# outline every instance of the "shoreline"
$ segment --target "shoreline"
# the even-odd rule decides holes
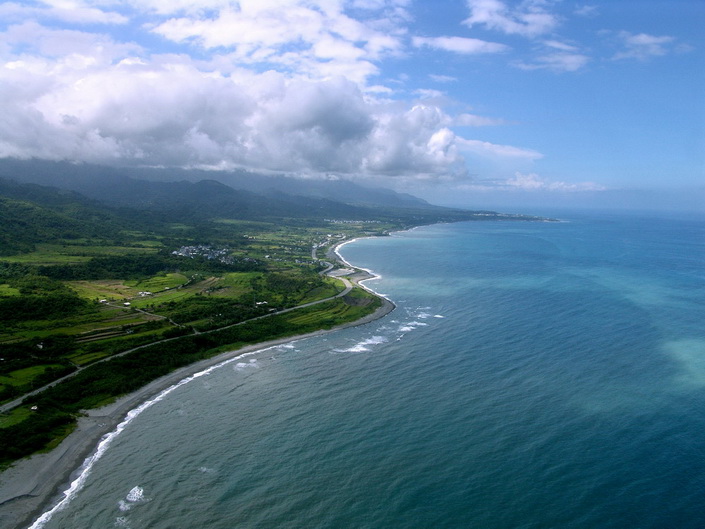
[[[373,313],[358,320],[334,327],[300,335],[266,341],[222,353],[211,358],[193,363],[157,379],[104,407],[88,410],[84,417],[80,417],[74,431],[48,453],[37,454],[19,461],[0,474],[0,526],[9,529],[25,529],[31,525],[44,513],[55,507],[64,497],[75,479],[83,473],[84,466],[99,449],[99,443],[116,429],[127,417],[129,413],[180,382],[198,373],[244,355],[259,352],[275,346],[330,333],[347,328],[363,325],[384,317],[397,307],[392,301],[364,286],[360,282],[380,277],[370,271],[354,267],[365,272],[358,272],[348,276],[349,280],[374,294],[381,299],[382,305]],[[328,250],[344,265],[351,266],[340,257],[336,250],[342,245],[352,241],[345,241]]]

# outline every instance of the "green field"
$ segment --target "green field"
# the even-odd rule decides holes
[[[185,284],[189,279],[184,275],[180,273],[165,273],[165,274],[152,277],[148,279],[136,281],[125,281],[126,285],[142,291],[158,292],[174,288]]]
[[[3,257],[1,261],[17,263],[42,265],[75,264],[89,261],[93,257],[111,255],[126,255],[136,253],[155,253],[158,248],[153,246],[147,247],[143,245],[137,246],[113,246],[41,243],[36,245],[36,250],[28,253],[11,256]]]
[[[0,415],[0,428],[6,428],[20,423],[29,418],[32,412],[29,406],[21,406],[14,409],[8,413]]]
[[[196,238],[197,231],[190,224],[168,224],[166,233],[150,235],[145,231],[123,231],[124,244],[103,244],[91,237],[40,243],[27,253],[1,258],[0,281],[0,300],[48,300],[53,295],[74,302],[74,308],[43,317],[16,319],[0,327],[0,402],[7,401],[79,368],[102,374],[88,380],[79,392],[90,394],[71,405],[62,404],[51,411],[42,399],[36,411],[24,405],[0,416],[0,440],[18,428],[23,431],[42,430],[26,453],[52,446],[71,430],[77,409],[105,403],[133,387],[174,368],[227,349],[276,337],[291,336],[354,320],[374,310],[378,300],[358,288],[343,299],[337,299],[281,315],[256,319],[275,310],[333,298],[345,288],[341,280],[318,275],[324,266],[311,258],[311,249],[337,243],[354,230],[347,225],[344,232],[338,226],[294,227],[265,222],[218,219],[211,237],[217,243],[204,243]],[[187,246],[225,248],[229,260],[173,256],[172,251]],[[162,270],[146,274],[134,264],[152,266],[152,262],[165,263]],[[130,276],[87,278],[96,276],[96,270],[113,275],[112,270],[127,270]],[[112,359],[110,370],[104,370],[102,361],[129,350],[128,356]],[[50,402],[65,401],[75,389],[66,389],[67,393],[57,393]],[[153,349],[162,355],[140,367]],[[123,380],[106,393],[113,376]],[[54,278],[42,278],[44,271],[58,270]],[[75,387],[67,381],[60,384],[63,389]],[[74,270],[83,270],[84,277],[76,277]],[[128,357],[136,360],[113,363]],[[6,462],[16,456],[3,456]]]
[[[30,399],[39,407],[33,412],[24,406],[0,416],[0,465],[54,445],[71,429],[80,410],[104,403],[133,390],[174,369],[238,346],[325,329],[353,321],[371,312],[382,302],[358,287],[345,296],[332,299],[345,288],[343,281],[319,275],[327,266],[326,250],[349,238],[383,234],[415,225],[444,221],[468,220],[474,214],[456,211],[357,206],[294,196],[281,200],[267,195],[263,202],[208,184],[194,197],[189,182],[153,183],[137,192],[126,180],[124,192],[136,194],[120,207],[40,185],[23,185],[0,177],[0,403],[15,400],[34,387],[41,387],[73,371],[76,375]],[[352,219],[340,218],[342,210],[351,213]],[[112,188],[101,190],[114,199]],[[299,306],[314,301],[322,302],[305,308]],[[300,307],[290,312],[277,311]]]
[[[0,284],[0,297],[5,296],[16,296],[20,295],[20,291],[18,289],[14,288],[7,284]]]
[[[47,365],[35,366],[28,368],[13,371],[4,376],[0,375],[0,384],[14,386],[23,386],[30,385],[32,381],[39,375],[43,374],[49,369],[62,367],[61,365],[55,364],[49,364]]]

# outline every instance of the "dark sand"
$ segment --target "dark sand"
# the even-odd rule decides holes
[[[253,351],[354,326],[365,324],[385,316],[396,307],[391,301],[382,297],[383,305],[376,312],[357,321],[334,328],[304,335],[269,341],[227,352],[206,360],[197,362],[158,379],[105,407],[87,411],[86,416],[79,419],[77,428],[55,449],[49,453],[36,455],[18,462],[0,475],[0,527],[4,529],[23,529],[30,526],[38,517],[58,503],[81,469],[84,461],[95,451],[101,438],[115,429],[124,419],[129,411],[187,377],[226,360]],[[375,276],[367,273],[357,273],[347,277],[356,283]]]

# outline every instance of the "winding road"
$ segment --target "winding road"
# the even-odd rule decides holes
[[[4,404],[0,406],[0,413],[6,413],[21,405],[24,400],[77,375],[82,371],[94,365],[111,360],[118,357],[124,356],[140,349],[160,343],[164,343],[182,338],[182,336],[168,338],[142,345],[102,359],[85,366],[78,368],[71,373],[41,387],[24,394],[20,397]],[[250,322],[269,317],[286,313],[303,308],[312,306],[345,296],[352,290],[353,286],[350,280],[344,277],[336,276],[331,273],[335,265],[328,263],[328,268],[321,273],[338,279],[342,281],[345,287],[343,290],[334,296],[310,302],[293,307],[276,311],[240,322],[202,332],[199,334],[206,334],[241,325]],[[311,255],[315,257],[316,248],[314,247]]]

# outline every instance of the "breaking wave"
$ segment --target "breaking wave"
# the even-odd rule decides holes
[[[346,352],[353,353],[368,352],[371,346],[377,345],[388,342],[387,338],[383,336],[374,336],[359,342],[353,346],[349,348],[340,350],[341,349],[335,350],[338,352]]]
[[[118,507],[122,512],[126,512],[133,508],[137,504],[144,502],[146,499],[144,496],[144,489],[139,486],[134,486],[129,492],[126,496],[124,500],[120,500],[118,503]]]
[[[94,453],[84,460],[77,477],[71,482],[68,488],[62,494],[62,499],[53,507],[41,515],[28,529],[42,529],[52,518],[56,513],[65,509],[76,495],[83,487],[93,468],[106,452],[112,443],[125,429],[129,424],[146,410],[163,399],[175,390],[195,379],[208,375],[223,366],[241,360],[245,357],[254,355],[271,348],[265,348],[227,359],[199,372],[185,378],[162,391],[154,397],[128,412],[124,420],[111,432],[102,437]],[[135,487],[129,493],[134,495],[141,494],[141,487]],[[128,497],[125,501],[125,507],[129,502]],[[244,365],[251,365],[249,362]]]

